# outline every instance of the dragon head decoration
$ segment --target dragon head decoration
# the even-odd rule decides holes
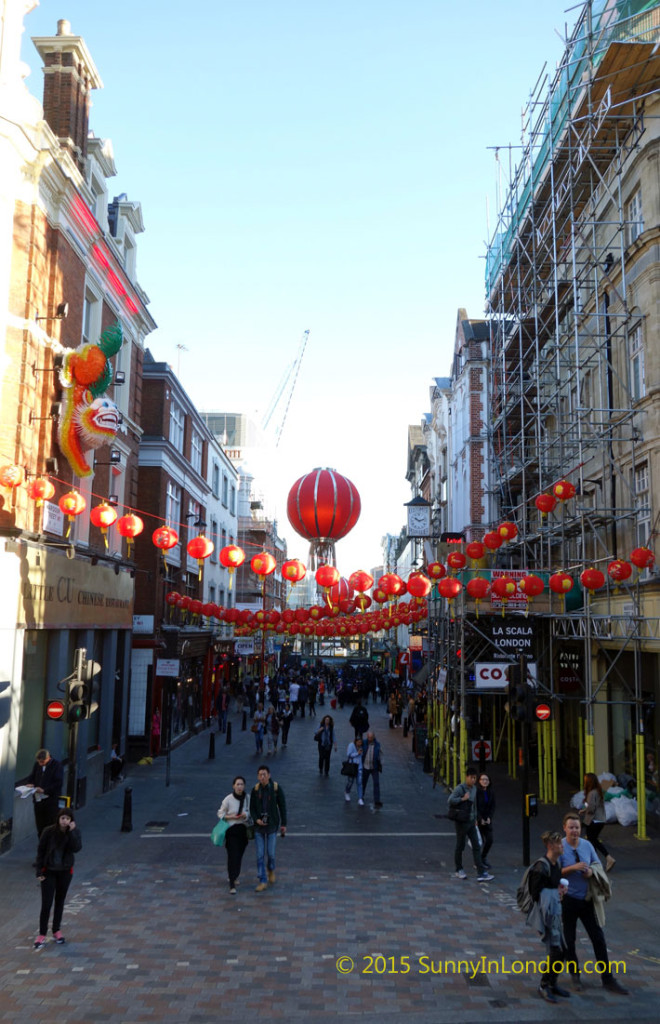
[[[110,358],[120,350],[123,341],[121,325],[117,323],[104,331],[98,343],[87,343],[65,353],[60,375],[60,382],[63,389],[62,406],[58,427],[58,440],[59,446],[75,474],[80,477],[91,476],[92,470],[85,457],[86,452],[112,441],[118,430],[120,419],[119,411],[114,402],[103,396],[114,380]]]

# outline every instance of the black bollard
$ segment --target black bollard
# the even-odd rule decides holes
[[[406,717],[403,722],[403,738],[406,738],[408,736],[409,726],[409,721],[408,717]]]
[[[215,733],[211,732],[209,736],[209,750],[208,759],[215,759]]]
[[[242,731],[246,731],[247,727],[247,712],[243,710],[242,721],[242,728],[241,726]]]
[[[132,787],[125,787],[124,795],[123,818],[121,828],[121,832],[131,832],[133,827],[132,824]]]
[[[426,742],[425,751],[423,765],[423,773],[432,773],[431,754],[430,745]]]
[[[228,720],[226,730],[226,745],[231,745],[231,739],[232,725]]]

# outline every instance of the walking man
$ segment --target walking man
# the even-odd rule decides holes
[[[279,784],[271,781],[269,768],[262,764],[257,771],[258,781],[252,791],[250,801],[250,815],[255,824],[255,844],[257,856],[258,884],[255,891],[262,892],[267,889],[267,883],[275,884],[275,859],[276,841],[278,830],[283,837],[286,833],[287,818],[285,796]]]
[[[568,887],[562,901],[562,917],[567,950],[566,957],[574,988],[578,991],[582,991],[576,947],[577,922],[581,921],[592,943],[595,959],[597,963],[603,986],[608,992],[621,995],[628,995],[628,991],[612,976],[604,933],[596,917],[593,900],[589,899],[589,879],[593,877],[595,871],[603,870],[593,845],[581,836],[581,821],[577,812],[568,812],[563,819],[564,836],[562,853],[560,860],[562,875],[568,882]]]
[[[366,738],[366,742],[363,746],[362,760],[363,762],[363,796],[366,791],[369,778],[373,778],[374,807],[378,808],[382,807],[380,788],[380,773],[382,769],[381,744],[377,741],[373,730],[368,730]]]
[[[562,851],[562,836],[560,832],[546,831],[541,837],[546,849],[545,855],[533,864],[529,874],[529,892],[535,903],[539,905],[538,928],[547,951],[547,969],[542,976],[539,991],[542,998],[551,1003],[557,1003],[557,997],[570,998],[569,991],[559,986],[558,979],[564,968],[564,939],[562,931],[561,901],[566,883],[562,881],[559,861]]]
[[[483,863],[481,856],[480,839],[476,824],[476,793],[477,771],[475,767],[467,766],[465,781],[459,784],[453,791],[448,800],[449,816],[454,822],[456,831],[455,864],[456,870],[456,877],[463,880],[467,879],[467,875],[463,868],[463,853],[467,838],[470,842],[474,861],[478,874],[478,881],[484,882],[492,880],[494,876],[488,872]]]
[[[34,788],[33,798],[35,822],[39,839],[46,827],[54,824],[58,814],[58,803],[62,788],[63,780],[63,768],[61,763],[53,758],[47,749],[39,749],[35,756],[35,763],[27,780]]]

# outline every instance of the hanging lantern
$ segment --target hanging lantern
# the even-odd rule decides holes
[[[187,544],[186,548],[189,556],[197,560],[199,571],[199,581],[202,582],[203,566],[203,561],[213,553],[215,546],[211,540],[204,535],[201,534],[190,539]]]
[[[87,504],[85,498],[76,491],[72,490],[61,497],[58,503],[60,509],[68,518],[68,525],[65,537],[68,538],[71,530],[71,525],[76,517],[80,515],[85,509]]]
[[[367,609],[371,606],[372,602],[372,598],[368,595],[364,593],[360,593],[356,595],[355,601],[356,605],[362,613],[365,613]]]
[[[25,472],[22,466],[13,464],[9,464],[0,468],[0,484],[5,487],[13,490],[24,483],[25,477]]]
[[[304,578],[306,574],[306,566],[298,559],[293,559],[285,561],[282,565],[281,570],[282,578],[288,581],[293,586]]]
[[[133,513],[127,513],[118,519],[117,524],[117,529],[120,535],[126,539],[127,543],[127,555],[130,560],[132,548],[134,538],[142,533],[144,528],[144,523],[142,519]]]
[[[554,485],[552,489],[554,495],[559,501],[564,502],[573,498],[576,494],[576,489],[575,485],[565,480],[561,480]]]
[[[543,592],[545,584],[541,578],[534,574],[526,574],[518,583],[518,588],[528,599],[528,604],[525,610],[525,616],[527,616],[529,607],[534,598],[538,596]]]
[[[95,527],[100,528],[102,533],[106,550],[108,549],[108,542],[107,533],[109,528],[117,521],[118,515],[116,508],[105,502],[102,503],[92,508],[90,512],[90,520]]]
[[[310,542],[310,568],[335,562],[335,542],[347,535],[355,525],[360,515],[361,507],[360,496],[354,484],[335,470],[317,468],[297,480],[290,490],[287,501],[287,515],[294,530]]]
[[[372,587],[374,583],[374,579],[372,575],[362,570],[359,570],[354,572],[349,576],[348,581],[353,590],[359,593],[364,593]]]
[[[650,568],[654,565],[655,559],[654,553],[648,548],[643,546],[635,549],[631,552],[630,559],[633,564],[640,570]]]
[[[392,573],[387,573],[380,578],[378,582],[379,589],[386,593],[391,601],[396,597],[405,593],[406,589],[406,585],[399,575]]]
[[[333,605],[341,605],[342,601],[352,600],[352,589],[346,579],[342,577],[330,589],[329,597],[330,601]]]
[[[591,596],[604,585],[605,580],[605,576],[603,572],[594,568],[589,568],[580,573],[580,581],[583,588],[587,590]]]
[[[152,541],[154,545],[162,551],[164,565],[167,566],[165,552],[176,546],[179,540],[177,532],[173,529],[167,526],[163,526],[156,529],[152,535]]]
[[[382,605],[388,601],[388,594],[378,586],[373,592],[372,596],[374,601],[378,604]]]
[[[28,496],[35,501],[37,507],[41,506],[44,501],[50,500],[53,496],[55,492],[55,488],[52,482],[46,478],[40,477],[32,480],[28,483],[27,490]]]
[[[571,575],[563,571],[559,571],[552,574],[549,579],[549,586],[551,591],[559,595],[563,603],[566,594],[570,592],[574,586],[574,581]]]
[[[314,605],[309,608],[308,613],[308,617],[315,621],[319,621],[327,615],[327,609],[319,605]]]
[[[318,567],[315,574],[315,578],[318,585],[322,590],[326,598],[326,603],[331,604],[329,596],[331,587],[335,585],[340,580],[340,574],[334,565],[324,564]]]
[[[165,601],[168,607],[169,613],[169,618],[171,622],[172,614],[174,609],[177,605],[180,599],[180,595],[176,591],[172,591],[167,593],[165,597]]]
[[[620,583],[630,578],[632,574],[632,566],[627,561],[616,559],[609,563],[607,570],[609,577],[616,583]],[[619,588],[615,587],[615,593]]]
[[[504,617],[506,605],[509,599],[515,595],[517,588],[516,582],[512,577],[502,576],[492,581],[491,588],[491,594],[500,600],[502,607],[502,617]]]
[[[432,583],[423,573],[414,573],[408,578],[407,585],[408,593],[415,597],[417,604],[421,604],[422,600],[429,595],[432,588]]]
[[[447,555],[447,564],[452,571],[458,571],[464,568],[467,560],[465,554],[457,551],[453,551]]]
[[[497,531],[503,542],[507,543],[512,541],[518,536],[518,528],[514,523],[506,521],[499,525]]]
[[[491,551],[495,551],[499,549],[503,543],[503,539],[497,531],[489,531],[484,535],[483,542],[486,548],[487,548]]]
[[[235,545],[229,545],[222,548],[219,554],[219,559],[222,566],[228,569],[229,575],[229,582],[228,591],[231,592],[233,583],[233,577],[236,569],[242,565],[245,559],[245,553],[241,548]]]
[[[447,577],[440,580],[438,584],[438,589],[442,597],[447,600],[450,611],[451,611],[453,601],[461,592],[463,588],[461,583],[456,577]]]
[[[468,581],[466,588],[468,595],[475,600],[475,607],[476,617],[479,618],[479,607],[480,601],[486,598],[490,590],[490,584],[485,578],[477,576]]]
[[[551,494],[544,493],[536,496],[534,502],[537,509],[541,514],[541,520],[549,514],[554,511],[557,503],[557,498]]]
[[[466,546],[466,554],[475,564],[485,557],[485,546],[482,542],[477,541],[471,542]]]
[[[434,562],[427,565],[427,575],[434,581],[442,579],[446,576],[446,567],[441,562]]]
[[[261,583],[262,594],[265,588],[265,581],[268,576],[273,574],[276,568],[277,564],[275,557],[266,551],[262,552],[252,557],[250,563],[251,569],[257,576]]]

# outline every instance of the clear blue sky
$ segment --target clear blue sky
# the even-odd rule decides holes
[[[32,69],[28,87],[41,98],[40,62],[29,36],[55,34],[59,17],[84,37],[106,88],[93,96],[90,126],[96,135],[113,141],[118,174],[109,184],[111,196],[124,192],[142,203],[146,232],[139,238],[138,275],[159,328],[147,341],[155,356],[177,367],[179,343],[182,383],[201,408],[264,411],[306,328],[311,338],[274,467],[278,520],[292,557],[306,557],[306,543],[289,528],[285,508],[287,490],[299,476],[317,466],[332,466],[354,481],[362,497],[363,515],[350,536],[338,546],[339,567],[345,575],[379,561],[381,535],[400,531],[404,517],[407,428],[428,410],[431,379],[448,374],[458,307],[482,316],[487,196],[493,217],[496,169],[492,147],[520,143],[520,111],[546,62],[552,70],[563,49],[558,34],[578,16],[557,0],[456,3],[442,0],[208,0],[195,2],[45,0],[26,19],[24,58]]]

